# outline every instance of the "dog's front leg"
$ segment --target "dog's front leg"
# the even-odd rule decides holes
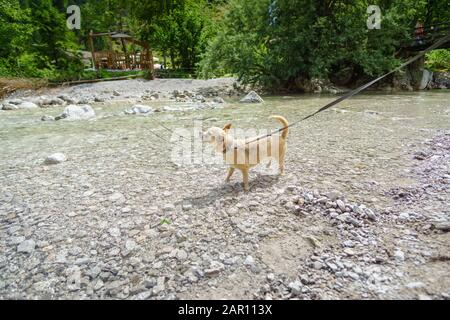
[[[244,190],[247,191],[249,190],[249,173],[248,169],[243,169],[242,172],[243,178]]]
[[[231,177],[233,174],[235,170],[235,168],[231,167],[230,167],[228,171],[228,176],[227,174],[226,181],[227,183],[230,182]]]

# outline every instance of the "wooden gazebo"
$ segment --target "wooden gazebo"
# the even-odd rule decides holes
[[[94,33],[91,31],[89,34],[89,43],[92,54],[93,65],[97,69],[126,70],[149,70],[153,75],[154,69],[154,64],[152,51],[147,43],[136,39],[131,36],[124,33],[118,32]],[[94,37],[102,37],[104,36],[108,37],[109,49],[108,51],[95,51],[94,42]],[[127,52],[126,41],[140,46],[143,49],[139,51]],[[120,40],[123,52],[115,52],[113,48],[113,40]]]

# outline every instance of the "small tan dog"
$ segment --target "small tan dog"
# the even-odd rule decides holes
[[[213,145],[215,152],[222,153],[225,163],[230,165],[226,180],[228,183],[237,168],[242,172],[243,178],[244,190],[249,190],[249,169],[255,166],[265,159],[270,158],[276,159],[279,164],[280,174],[284,174],[284,166],[286,150],[286,141],[288,133],[288,122],[283,116],[272,116],[270,117],[280,121],[285,129],[281,130],[281,134],[275,134],[265,137],[264,136],[257,140],[257,138],[239,139],[234,138],[229,132],[232,124],[226,124],[223,128],[215,127],[211,127],[206,131],[201,133],[202,140]],[[267,166],[268,168],[271,164],[271,160]]]

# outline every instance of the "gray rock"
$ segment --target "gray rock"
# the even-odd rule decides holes
[[[55,120],[59,120],[63,119],[68,121],[85,120],[90,119],[95,117],[95,113],[92,107],[88,105],[70,105],[66,107],[61,115],[55,118]]]
[[[353,249],[349,248],[345,248],[343,251],[346,255],[350,256],[354,256],[356,253]]]
[[[213,100],[213,102],[221,104],[225,103],[224,99],[220,97],[215,97]]]
[[[94,290],[97,291],[104,287],[104,282],[100,279],[98,279],[95,283],[93,287]]]
[[[340,196],[340,192],[339,192],[335,190],[332,191],[328,193],[327,192],[327,197],[332,201],[336,201]]]
[[[188,211],[192,209],[193,208],[192,204],[184,204],[183,203],[182,208],[184,211]]]
[[[250,91],[245,97],[240,100],[240,103],[262,103],[265,101],[254,91]]]
[[[137,246],[135,241],[130,239],[129,239],[125,242],[125,246],[126,250],[131,251],[133,251],[136,247]],[[115,235],[116,234],[115,232],[117,231],[114,231]],[[112,236],[111,232],[110,233]],[[120,233],[120,229],[119,232]],[[118,235],[120,236],[120,234]]]
[[[12,99],[8,101],[7,102],[7,103],[15,105],[18,105],[24,102],[23,101],[22,99]]]
[[[67,160],[66,156],[62,153],[57,153],[50,155],[46,158],[44,163],[47,164],[51,165],[54,164],[58,164],[63,162]]]
[[[405,256],[403,252],[404,251],[402,251],[398,249],[394,252],[394,257],[397,262],[403,262],[405,260]]]
[[[409,283],[405,285],[406,287],[411,289],[424,288],[425,286],[426,285],[422,282],[412,282],[410,283]]]
[[[98,97],[98,96],[94,98],[94,101],[97,102],[105,102],[105,98],[101,97]]]
[[[137,300],[146,300],[150,298],[152,296],[153,292],[150,290],[148,291],[144,291],[136,295],[135,298]]]
[[[41,118],[41,121],[55,121],[55,118],[52,116],[47,115],[43,115]]]
[[[181,249],[177,251],[176,256],[178,260],[183,261],[187,259],[188,255],[186,251]]]
[[[34,240],[30,239],[24,241],[18,245],[17,250],[19,252],[27,253],[31,253],[35,250],[36,244]]]
[[[148,114],[154,111],[153,110],[151,107],[143,105],[135,105],[131,107],[131,109],[124,110],[125,114]]]
[[[77,102],[78,101],[74,98],[73,98],[66,94],[61,94],[63,95],[59,95],[58,98],[69,104],[76,104]]]
[[[17,105],[12,104],[8,103],[4,103],[6,104],[3,104],[2,110],[8,111],[15,110],[19,109]]]
[[[450,230],[450,222],[448,221],[444,222],[435,223],[434,226],[436,229],[447,232],[448,231]]]
[[[433,72],[432,72],[428,70],[424,69],[423,72],[419,87],[420,90],[423,90],[427,88],[431,85],[433,78]]]
[[[295,282],[290,282],[288,285],[288,287],[293,295],[299,295],[301,294],[302,284],[300,281],[293,281]]]
[[[399,213],[401,214],[398,216],[400,220],[404,220],[405,221],[409,219],[410,217],[409,213],[405,212],[401,212],[403,213]]]
[[[120,229],[118,228],[110,228],[108,231],[111,236],[116,237],[120,237],[121,233]]]
[[[317,270],[318,270],[322,269],[323,265],[321,262],[317,261],[316,260],[313,264],[313,268]]]
[[[221,263],[217,261],[212,261],[209,268],[204,270],[205,275],[210,277],[215,276],[217,276],[220,272],[224,270],[225,266]]]
[[[203,103],[206,102],[206,98],[202,95],[196,95],[195,98],[195,100]]]
[[[56,98],[51,99],[50,103],[48,104],[55,106],[62,106],[66,104],[64,100],[60,98],[54,97]]]
[[[23,242],[24,240],[25,242],[25,237],[23,236],[19,236],[15,237],[10,237],[9,242],[12,245],[17,245]]]
[[[90,99],[86,97],[83,97],[79,99],[78,104],[85,105],[90,103],[91,101]]]
[[[376,221],[377,217],[375,213],[372,210],[368,209],[367,208],[366,212],[365,212],[368,218],[373,221]]]
[[[119,192],[116,192],[114,193],[108,197],[108,200],[112,202],[118,203],[119,204],[124,202],[125,198],[123,194]]]
[[[340,210],[343,212],[345,211],[346,207],[343,201],[339,199],[335,201],[337,202],[336,203]]]
[[[171,212],[175,211],[175,206],[172,204],[167,204],[161,209],[165,212]]]
[[[254,265],[255,263],[255,261],[253,257],[249,255],[249,257],[248,255],[244,261],[244,265],[249,266]]]
[[[19,109],[27,109],[38,108],[38,105],[34,104],[36,103],[30,102],[24,101],[26,102],[23,102],[18,105],[17,105]]]

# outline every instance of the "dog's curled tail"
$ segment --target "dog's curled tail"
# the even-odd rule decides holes
[[[268,118],[270,118],[275,119],[279,121],[283,124],[284,129],[282,131],[281,135],[283,139],[286,139],[289,130],[288,129],[289,124],[287,120],[282,116],[277,115],[273,115]]]

